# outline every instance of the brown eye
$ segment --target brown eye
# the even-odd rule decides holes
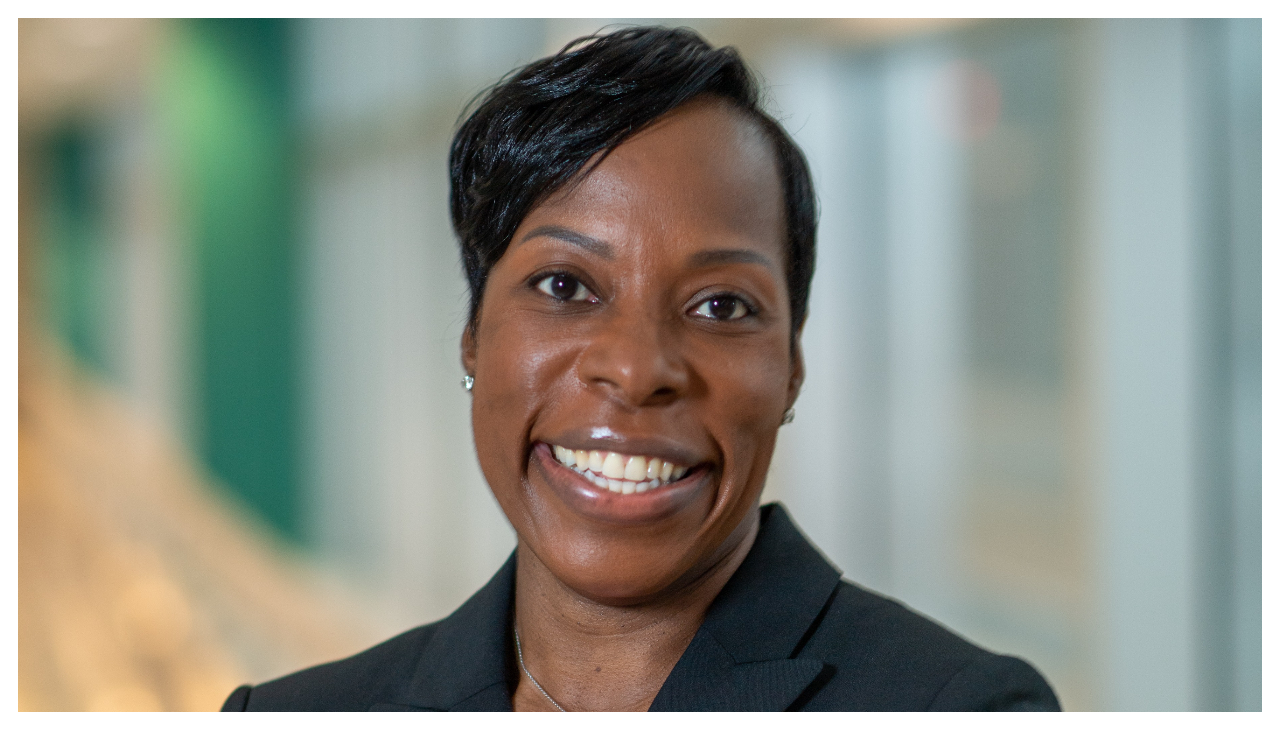
[[[556,273],[542,278],[537,284],[537,289],[550,296],[563,302],[574,301],[584,301],[590,299],[590,292],[580,281],[568,274]]]
[[[697,316],[720,321],[727,321],[739,319],[750,313],[750,309],[742,299],[736,296],[727,294],[718,294],[704,301],[692,312]]]

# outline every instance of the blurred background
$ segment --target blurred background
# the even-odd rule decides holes
[[[467,301],[447,208],[446,148],[465,102],[509,70],[618,20],[20,20],[19,25],[19,705],[22,710],[215,709],[234,686],[341,656],[449,612],[486,581],[514,546],[514,535],[483,484],[472,446],[458,347]],[[809,155],[821,202],[818,264],[804,346],[809,372],[794,424],[783,429],[767,489],[851,580],[896,597],[989,648],[1026,657],[1049,677],[1068,710],[1261,709],[1261,21],[1251,20],[956,21],[928,20],[667,20],[739,49],[767,83],[771,107]]]

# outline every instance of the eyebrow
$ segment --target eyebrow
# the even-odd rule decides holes
[[[767,268],[774,268],[774,264],[769,258],[758,252],[747,249],[717,249],[697,252],[689,258],[689,264],[694,267],[710,266],[731,263],[745,263],[761,265]]]
[[[612,246],[606,242],[561,226],[552,225],[538,226],[520,239],[520,244],[535,237],[548,237],[563,241],[585,249],[589,252],[606,259],[614,259],[614,254]]]

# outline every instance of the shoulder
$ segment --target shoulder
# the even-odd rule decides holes
[[[383,710],[511,709],[506,684],[507,639],[515,566],[515,552],[488,583],[449,616],[439,621],[413,629],[347,659],[317,666],[256,686],[243,686],[234,691],[224,705],[223,710],[352,711]]]
[[[1052,689],[1036,670],[1020,659],[988,652],[900,603],[845,581],[840,582],[798,656],[819,659],[832,669],[824,683],[813,691],[803,709],[942,710],[1060,709]]]
[[[309,668],[256,686],[246,685],[236,689],[224,703],[222,711],[365,711],[380,703],[389,703],[412,678],[423,649],[439,627],[438,622],[410,630],[351,657]]]

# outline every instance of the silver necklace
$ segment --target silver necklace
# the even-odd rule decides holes
[[[518,630],[513,627],[518,660],[521,668],[526,676],[545,698],[560,712],[567,712],[561,705],[554,700],[528,670],[524,662]]]

